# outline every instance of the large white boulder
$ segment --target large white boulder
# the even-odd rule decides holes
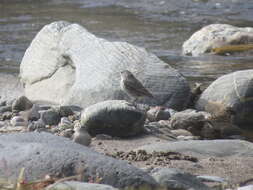
[[[131,71],[155,97],[155,100],[145,99],[141,102],[149,104],[163,104],[179,110],[184,108],[188,102],[190,94],[190,89],[188,83],[182,75],[154,55],[148,52],[143,48],[137,47],[125,42],[111,42],[97,37],[78,24],[73,24],[63,21],[59,21],[45,26],[37,35],[25,53],[21,64],[20,71],[21,80],[25,85],[25,93],[28,98],[34,101],[44,101],[57,104],[66,104],[77,105],[84,107],[101,101],[113,99],[126,99],[130,98],[120,90],[120,71],[127,69]]]
[[[206,26],[201,29],[193,34],[188,40],[184,42],[183,47],[183,54],[185,55],[198,56],[205,53],[216,53],[211,51],[215,49],[213,48],[218,48],[230,45],[239,45],[253,43],[253,28],[251,27],[238,27],[226,24],[212,24],[207,26]]]

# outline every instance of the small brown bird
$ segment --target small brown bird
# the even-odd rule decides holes
[[[145,88],[139,80],[135,78],[135,77],[130,71],[126,70],[120,72],[121,76],[120,86],[122,90],[128,94],[130,96],[134,98],[134,103],[138,98],[143,97],[147,97],[154,98],[152,94]]]

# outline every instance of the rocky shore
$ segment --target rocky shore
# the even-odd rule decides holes
[[[62,189],[70,187],[74,189],[97,189],[101,190],[120,189],[175,189],[179,190],[196,189],[231,189],[246,190],[252,188],[253,162],[252,126],[253,120],[252,76],[253,70],[246,70],[230,73],[217,79],[204,90],[198,83],[192,90],[186,79],[179,72],[144,49],[124,42],[110,42],[93,35],[80,25],[59,21],[46,26],[39,32],[24,55],[20,68],[20,82],[16,77],[4,76],[0,81],[1,92],[0,103],[0,179],[16,182],[23,168],[25,181],[43,180],[47,176],[47,189]],[[183,54],[197,56],[204,53],[220,54],[222,48],[222,54],[227,56],[231,53],[237,53],[236,46],[224,53],[230,45],[244,45],[245,55],[250,54],[251,50],[248,45],[253,41],[253,28],[239,28],[228,25],[211,25],[195,33],[183,46]],[[154,95],[154,99],[145,98],[133,103],[127,95],[119,88],[119,72],[126,69],[131,70],[149,91]],[[5,86],[7,80],[15,81],[9,86]],[[8,95],[13,88],[12,97]],[[72,176],[74,181],[67,178]],[[203,36],[209,36],[208,40]]]

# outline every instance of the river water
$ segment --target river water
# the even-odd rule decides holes
[[[205,56],[194,58],[181,55],[181,49],[183,42],[189,38],[193,33],[202,27],[214,23],[225,23],[243,27],[244,26],[253,27],[253,0],[147,0],[0,0],[0,76],[9,73],[18,74],[19,70],[19,66],[25,51],[36,34],[43,26],[57,20],[64,20],[81,24],[91,32],[100,37],[115,41],[125,41],[143,47],[152,52],[178,70],[192,83],[198,81],[208,84],[221,75],[237,70],[253,68],[253,57],[238,56],[234,57],[209,56]]]

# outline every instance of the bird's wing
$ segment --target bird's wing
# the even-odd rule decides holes
[[[139,96],[146,96],[154,98],[153,97],[153,96],[142,84],[139,80],[133,77],[132,76],[131,80],[126,80],[125,79],[124,84],[126,88]]]

